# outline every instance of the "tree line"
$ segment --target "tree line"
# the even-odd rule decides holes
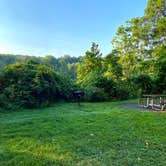
[[[76,70],[77,64],[81,62],[82,57],[81,56],[77,57],[73,57],[69,55],[65,55],[62,57],[56,58],[55,56],[49,55],[42,57],[30,56],[26,55],[22,55],[4,54],[0,54],[0,72],[6,66],[10,64],[15,64],[13,63],[20,62],[35,61],[35,62],[43,64],[52,68],[57,72],[70,77],[71,79],[76,80]]]

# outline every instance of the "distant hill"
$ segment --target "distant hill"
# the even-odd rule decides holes
[[[5,54],[0,54],[0,71],[6,66],[10,64],[12,64],[18,62],[22,62],[32,60],[37,62],[40,63],[44,64],[53,68],[54,68],[55,71],[66,75],[75,80],[76,78],[76,71],[78,63],[80,63],[82,61],[82,57],[73,57],[69,55],[65,55],[62,57],[57,58],[51,55],[48,55],[44,57],[38,57],[25,55],[21,55]]]

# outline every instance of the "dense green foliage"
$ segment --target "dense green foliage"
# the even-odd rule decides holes
[[[0,71],[7,65],[16,63],[17,62],[24,62],[29,61],[31,60],[36,62],[39,63],[46,65],[52,68],[57,72],[64,75],[68,76],[74,80],[76,79],[76,72],[77,64],[82,61],[80,60],[83,58],[79,57],[72,57],[68,55],[62,56],[64,57],[55,58],[54,56],[48,55],[44,57],[27,56],[23,55],[18,55],[4,54],[0,54]]]
[[[87,96],[87,100],[92,101],[107,100],[123,98],[137,97],[143,94],[148,93],[148,94],[155,93],[166,93],[166,28],[165,24],[166,16],[166,4],[164,0],[149,0],[144,16],[138,18],[134,18],[126,22],[126,24],[119,27],[115,37],[112,42],[113,44],[113,50],[110,54],[105,57],[102,57],[97,44],[93,43],[90,51],[86,52],[82,62],[78,67],[77,72],[78,70],[77,81],[81,87],[85,89],[90,96],[90,100]],[[94,85],[101,79],[105,80],[104,88],[101,86]],[[109,85],[110,80],[113,83]]]
[[[148,112],[128,111],[118,106],[120,103],[117,102],[113,103],[106,102],[108,103],[81,103],[81,112],[75,103],[58,103],[51,107],[40,109],[36,109],[20,111],[9,113],[0,113],[0,131],[4,131],[0,135],[0,165],[5,166],[44,166],[52,165],[75,166],[107,166],[111,165],[126,166],[132,165],[143,166],[148,166],[152,165],[157,166],[162,166],[166,165],[166,153],[165,149],[166,127],[166,113]]]
[[[70,77],[75,85],[75,89],[80,89],[85,92],[84,101],[106,101],[124,99],[138,97],[143,94],[160,93],[166,93],[166,13],[166,5],[165,0],[149,0],[143,17],[133,18],[118,28],[116,35],[112,41],[113,49],[108,55],[104,56],[103,57],[98,45],[99,44],[93,43],[89,51],[87,51],[83,57],[73,57],[66,55],[64,57],[56,58],[50,55],[44,57],[40,57],[12,55],[0,55],[0,77],[1,93],[0,97],[1,105],[6,105],[5,102],[22,106],[30,105],[34,106],[43,105],[39,103],[46,103],[49,101],[61,99],[72,99],[71,92],[73,88],[70,82]],[[13,63],[17,64],[7,67],[2,72],[2,68],[7,65]],[[27,63],[30,60],[36,63],[30,65]],[[17,67],[21,64],[23,68]],[[15,62],[25,62],[20,64]]]
[[[120,57],[119,63],[121,64],[123,71],[123,79],[129,78],[134,76],[138,76],[143,74],[148,75],[151,79],[157,81],[155,82],[158,92],[158,93],[162,93],[166,90],[166,86],[162,86],[159,84],[165,85],[165,79],[166,75],[164,69],[165,71],[166,51],[166,29],[165,25],[166,13],[166,5],[165,0],[149,0],[148,5],[145,11],[145,16],[138,18],[134,18],[127,22],[126,25],[119,27],[116,35],[113,41],[114,48],[117,53],[116,55]],[[161,75],[162,79],[158,76]]]
[[[71,82],[65,78],[56,73],[55,72],[52,68],[46,66],[32,61],[28,61],[30,62],[18,62],[5,67],[1,75],[0,76],[0,106],[3,107],[9,108],[13,108],[14,105],[20,107],[31,108],[49,104],[52,101],[56,101],[60,99],[68,99],[71,95]]]
[[[78,84],[82,84],[82,82],[84,82],[85,75],[86,76],[87,76],[92,73],[100,74],[101,72],[102,64],[102,60],[100,50],[98,49],[98,45],[96,43],[92,43],[92,45],[91,50],[86,52],[84,57],[83,58],[82,63],[78,65],[77,74],[77,80]]]

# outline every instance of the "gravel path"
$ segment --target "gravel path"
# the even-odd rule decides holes
[[[136,103],[130,103],[128,104],[122,104],[121,107],[124,108],[128,109],[129,110],[143,111],[154,111],[154,110],[146,108],[144,108],[140,106]]]

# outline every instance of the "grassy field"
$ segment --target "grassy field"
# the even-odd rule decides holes
[[[47,108],[30,110],[26,110],[8,113],[0,113],[0,166],[50,166],[54,165],[60,166],[64,165],[79,166],[139,166],[166,166],[166,113],[154,112],[143,112],[127,110],[119,107],[120,102],[107,103],[83,103],[81,108],[79,109],[77,105],[73,103],[59,103]]]

